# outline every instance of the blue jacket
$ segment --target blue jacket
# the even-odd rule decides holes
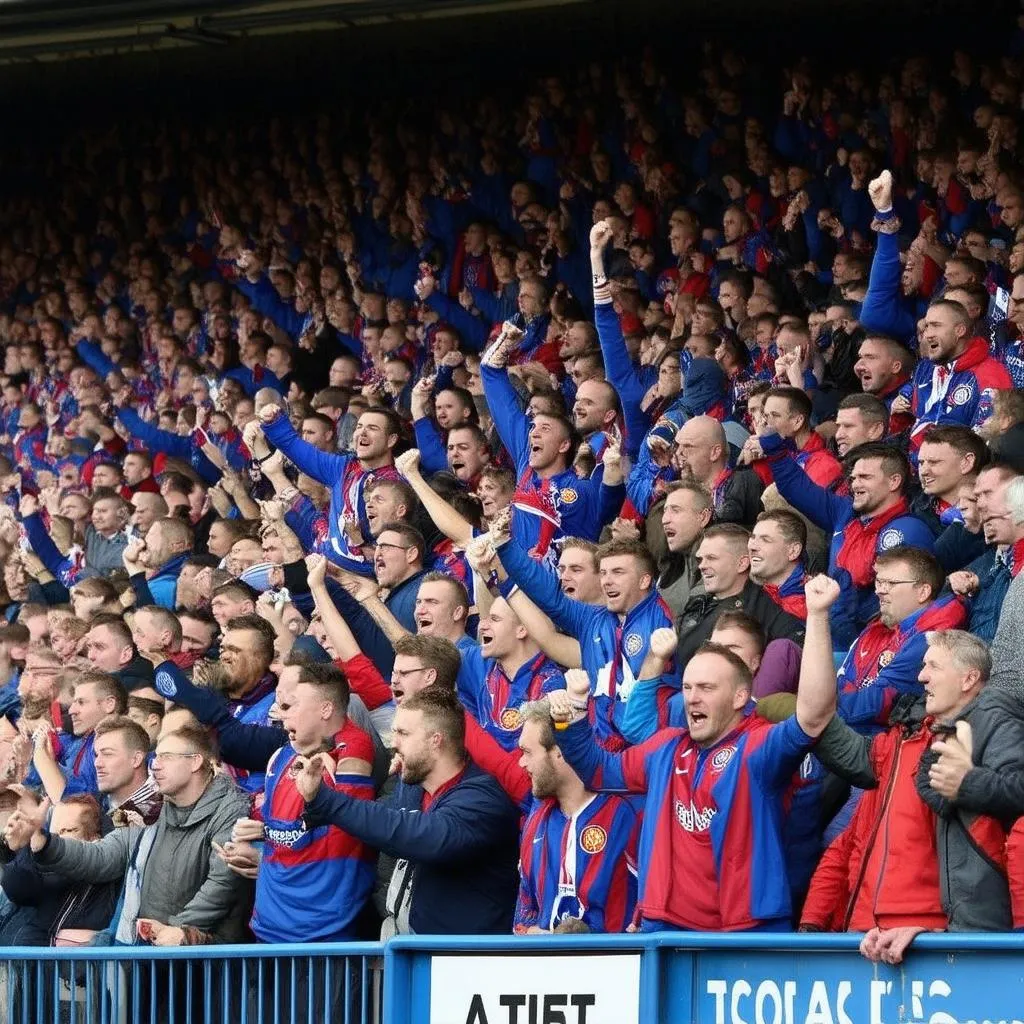
[[[963,353],[947,366],[941,367],[925,358],[917,364],[912,379],[911,406],[916,419],[911,431],[911,449],[914,454],[922,442],[926,430],[933,424],[956,424],[976,429],[989,419],[992,413],[993,391],[1012,388],[1012,380],[1004,365],[991,356],[987,339],[977,336],[969,341]],[[943,373],[947,375],[943,391],[939,382]]]
[[[529,436],[531,425],[520,409],[516,393],[505,370],[483,366],[481,371],[490,409],[501,440],[515,463],[518,479],[518,490],[512,501],[515,511],[512,521],[513,534],[526,550],[535,550],[541,558],[549,552],[547,540],[562,536],[575,536],[597,541],[603,526],[617,516],[625,494],[624,485],[604,486],[602,476],[581,480],[571,468],[543,481],[529,466]],[[548,516],[558,520],[556,525],[540,514],[529,514],[519,500],[525,496],[541,496],[541,502],[549,504]]]
[[[619,616],[603,607],[591,605],[566,597],[554,576],[531,558],[514,540],[499,547],[499,555],[510,580],[499,586],[505,597],[516,584],[547,614],[561,631],[579,640],[583,667],[589,674],[595,714],[594,730],[602,741],[617,744],[623,741],[618,723],[635,685],[648,648],[649,638],[655,629],[674,626],[672,612],[654,589],[620,621]],[[681,669],[674,662],[661,678],[664,686],[679,690]]]
[[[220,480],[222,473],[205,455],[198,444],[189,436],[184,437],[172,432],[160,429],[145,421],[132,409],[122,407],[116,410],[116,415],[133,437],[143,442],[148,450],[152,453],[158,452],[187,461],[207,484],[213,484]]]
[[[355,455],[342,455],[324,452],[298,437],[287,417],[283,414],[264,426],[265,437],[303,472],[330,488],[330,507],[328,517],[328,536],[321,552],[332,561],[344,567],[367,573],[369,568],[363,559],[352,553],[344,528],[344,517],[347,512],[357,515],[363,538],[371,537],[370,525],[366,517],[365,490],[367,484],[376,478],[399,479],[393,465],[377,470],[364,470]]]
[[[969,630],[988,644],[993,640],[998,625],[1004,599],[1013,579],[1009,563],[1012,557],[1009,549],[1001,554],[991,548],[966,568],[976,574],[979,580],[978,592],[970,601]]]
[[[796,509],[831,536],[828,574],[839,582],[842,593],[831,609],[832,639],[836,650],[846,650],[870,619],[878,613],[878,600],[872,584],[861,587],[855,585],[849,568],[844,566],[855,530],[847,529],[855,520],[861,529],[870,529],[874,517],[861,517],[854,512],[852,498],[838,495],[814,483],[789,454],[789,444],[775,433],[761,437],[762,449],[770,462],[775,482],[782,497]],[[904,513],[893,519],[880,531],[870,553],[873,562],[874,555],[901,545],[921,548],[930,552],[934,549],[934,538],[926,524],[916,517]],[[857,572],[868,572],[871,566],[857,566]]]
[[[947,574],[965,568],[972,562],[980,558],[986,553],[987,547],[983,533],[970,533],[962,522],[952,522],[937,536],[935,544],[935,554]]]
[[[95,767],[94,748],[95,734],[91,732],[85,737],[63,736],[64,746],[58,764],[66,780],[64,797],[80,794],[89,794],[98,795],[99,790]]]
[[[409,925],[416,934],[507,934],[511,929],[518,888],[517,859],[520,812],[491,777],[470,762],[453,783],[442,787],[424,810],[424,789],[401,782],[385,801],[371,803],[322,786],[306,812],[307,825],[333,824],[352,836],[393,857],[409,860],[416,870]]]
[[[873,735],[887,727],[892,707],[901,696],[919,697],[923,686],[918,680],[927,647],[927,634],[933,631],[963,628],[966,616],[965,601],[948,593],[889,628],[878,619],[869,624],[852,645],[837,672],[839,693],[837,713],[851,728],[864,735]]]
[[[868,333],[882,333],[895,337],[909,345],[913,343],[916,335],[916,316],[911,304],[900,295],[901,268],[898,234],[879,233],[877,237],[877,247],[872,261],[867,292],[863,301],[859,321]]]
[[[173,610],[176,606],[176,591],[178,578],[185,561],[191,556],[191,552],[186,552],[176,556],[161,566],[156,575],[147,581],[148,587],[154,603],[162,607]]]

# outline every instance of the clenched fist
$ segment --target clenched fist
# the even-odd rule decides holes
[[[840,595],[840,587],[838,582],[823,574],[814,577],[805,584],[805,595],[808,612],[826,613]]]
[[[868,188],[869,195],[876,210],[880,212],[886,212],[892,209],[892,198],[893,180],[890,170],[883,170],[879,175],[869,183]]]
[[[651,635],[649,642],[650,652],[664,661],[669,661],[675,654],[678,644],[678,635],[674,629],[667,627],[663,627],[655,630]]]

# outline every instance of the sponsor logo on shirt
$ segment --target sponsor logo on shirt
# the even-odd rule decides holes
[[[265,826],[265,836],[268,841],[275,845],[280,846],[291,847],[301,839],[306,833],[305,827],[289,829],[277,829],[269,826]]]
[[[707,832],[716,813],[716,808],[698,809],[691,802],[689,806],[685,806],[682,802],[677,800],[675,804],[675,811],[678,822],[685,831],[692,833]]]

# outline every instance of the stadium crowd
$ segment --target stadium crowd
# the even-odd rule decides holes
[[[342,131],[336,118],[147,123],[12,151],[46,189],[0,200],[0,609],[0,807],[3,813],[1,943],[50,945],[334,942],[377,935],[650,930],[862,931],[865,956],[897,963],[918,932],[1024,928],[1024,686],[1014,636],[1024,636],[1024,180],[1019,134],[1024,48],[1014,36],[1008,56],[983,63],[957,51],[949,65],[910,58],[884,72],[756,72],[734,53],[710,45],[688,91],[677,91],[651,55],[621,69],[595,65],[534,80],[513,104],[485,95],[459,109],[378,110]]]

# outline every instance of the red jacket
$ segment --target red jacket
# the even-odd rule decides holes
[[[795,460],[813,482],[828,489],[842,477],[842,465],[827,449],[821,436],[812,431],[806,443],[796,452]],[[760,459],[752,463],[751,467],[766,487],[774,482],[772,466],[768,459]]]
[[[889,928],[912,925],[941,930],[948,925],[942,906],[936,845],[935,816],[917,794],[915,781],[919,760],[934,738],[928,727],[930,720],[909,735],[894,727],[874,738],[869,757],[879,786],[865,791],[847,828],[830,847],[815,872],[800,922],[843,931],[867,931],[874,927]]]
[[[1019,818],[1013,826],[1006,842],[1006,860],[1014,930],[1024,930],[1024,818]]]

